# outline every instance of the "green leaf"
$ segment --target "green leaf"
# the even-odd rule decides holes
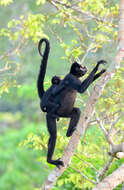
[[[2,5],[6,6],[13,2],[13,0],[0,0],[0,5]]]
[[[45,4],[46,0],[36,0],[36,5]]]

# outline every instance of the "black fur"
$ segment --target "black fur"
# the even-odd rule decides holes
[[[42,59],[41,63],[40,70],[38,77],[37,83],[38,93],[40,100],[40,106],[42,111],[45,112],[46,112],[53,117],[57,118],[58,120],[58,116],[55,114],[57,109],[58,109],[59,105],[60,104],[55,104],[52,100],[52,93],[54,93],[54,88],[59,84],[61,80],[60,77],[56,76],[53,77],[51,81],[52,83],[52,85],[45,93],[44,88],[44,81],[47,65],[48,58],[50,50],[50,46],[49,42],[46,38],[42,38],[44,39],[41,39],[38,45],[38,49],[39,53],[42,57]],[[45,44],[45,49],[43,54],[41,51],[41,47],[44,42]]]
[[[37,83],[38,93],[38,94],[40,98],[41,100],[45,92],[44,90],[44,86],[43,85],[46,71],[47,63],[48,58],[50,50],[50,46],[49,42],[46,38],[42,38],[44,39],[41,39],[38,45],[39,54],[41,54],[39,55],[43,56],[41,63],[40,70]],[[41,46],[44,41],[46,46],[45,49],[44,54],[42,55],[41,50]]]
[[[107,62],[103,60],[102,60],[97,63],[97,64],[87,78],[82,82],[78,79],[81,77],[85,75],[87,71],[87,68],[82,66],[76,62],[73,63],[71,67],[70,71],[60,83],[55,87],[53,92],[50,98],[55,105],[59,105],[57,109],[56,110],[56,115],[59,117],[65,117],[70,118],[70,121],[66,136],[69,137],[72,135],[75,129],[80,117],[80,113],[81,113],[79,108],[74,107],[75,99],[76,101],[77,92],[80,93],[84,93],[92,82],[102,75],[106,70],[102,68],[101,72],[100,72],[96,74],[98,70],[100,64],[103,64]],[[48,144],[48,148],[47,161],[52,164],[56,165],[59,169],[59,167],[64,165],[64,164],[60,159],[54,160],[52,160],[52,156],[54,152],[56,141],[57,136],[56,123],[56,118],[49,114],[49,110],[47,110],[46,121],[47,119],[47,125],[50,136]],[[48,57],[43,56],[43,59],[47,60]],[[45,70],[39,71],[45,73],[44,72],[44,71]],[[38,76],[42,76],[42,73],[41,74]],[[41,80],[43,81],[42,77]]]
[[[56,114],[57,109],[58,109],[60,105],[59,101],[58,103],[54,103],[53,98],[53,94],[56,88],[56,87],[60,82],[61,81],[60,77],[56,76],[54,76],[51,80],[52,84],[50,88],[48,88],[48,90],[43,94],[42,99],[40,103],[40,106],[43,112],[47,112],[52,117],[59,119],[57,115]]]

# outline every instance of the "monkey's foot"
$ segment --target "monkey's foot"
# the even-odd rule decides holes
[[[66,134],[67,138],[68,137],[72,136],[73,133],[76,129],[76,127],[71,128],[69,131],[69,128]]]
[[[53,116],[58,122],[59,120],[59,116],[55,115]]]
[[[59,117],[57,116],[56,120],[57,118],[57,121],[59,121]]]
[[[57,168],[58,166],[59,170],[61,166],[64,166],[64,162],[60,160],[60,158],[56,160],[47,160],[47,162],[51,164],[56,165]]]

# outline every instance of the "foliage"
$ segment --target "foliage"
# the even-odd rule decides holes
[[[19,144],[26,136],[29,132],[38,132],[38,127],[36,128],[35,124],[28,122],[27,125],[20,114],[13,115],[11,114],[1,114],[0,117],[0,122],[1,124],[3,120],[4,122],[4,116],[6,119],[6,123],[3,124],[10,127],[12,124],[12,128],[9,129],[8,127],[3,131],[2,130],[0,131],[4,134],[0,136],[0,164],[1,162],[0,169],[0,176],[1,180],[0,187],[1,190],[20,189],[25,190],[29,189],[33,190],[36,187],[40,187],[43,180],[44,180],[45,176],[42,177],[44,178],[39,178],[41,171],[42,171],[47,174],[48,170],[43,163],[43,161],[39,163],[38,159],[40,155],[38,152],[30,150],[22,149],[19,145]]]
[[[0,5],[6,6],[13,2],[13,0],[1,0],[0,3]]]
[[[97,109],[101,111],[100,116],[104,115],[106,127],[107,128],[109,127],[111,122],[115,120],[115,118],[118,118],[120,114],[124,112],[124,96],[123,98],[124,90],[124,84],[123,73],[124,67],[121,67],[116,74],[113,80],[111,81],[110,82],[105,89],[102,96],[101,96],[100,100],[97,105]],[[114,139],[116,143],[119,143],[123,141],[123,133],[120,133],[120,129],[122,132],[124,129],[123,122],[124,124],[124,118],[122,117],[121,116],[118,122],[115,127],[118,129],[116,135],[115,139]]]
[[[0,140],[0,162],[2,163],[0,167],[1,178],[0,189],[5,190],[17,189],[22,190],[33,189],[38,190],[48,173],[53,167],[46,162],[48,134],[44,121],[44,116],[40,112],[38,104],[38,99],[36,85],[37,74],[39,69],[40,59],[38,55],[36,46],[40,38],[45,37],[49,38],[52,44],[50,57],[47,72],[47,76],[45,79],[45,89],[49,88],[51,76],[55,73],[63,76],[70,65],[66,62],[71,62],[76,59],[80,62],[88,66],[90,70],[95,62],[103,56],[108,62],[107,68],[110,65],[115,53],[115,46],[117,41],[118,29],[118,18],[119,6],[117,0],[110,1],[106,0],[83,0],[78,2],[65,0],[59,1],[55,1],[39,0],[27,2],[24,1],[18,2],[10,0],[0,0],[1,10],[7,22],[3,23],[1,17],[0,41],[2,45],[0,58],[1,62],[0,69],[0,93],[1,97],[0,104],[0,111],[5,113],[0,116],[1,131]],[[108,154],[109,148],[105,138],[98,125],[95,121],[95,115],[92,122],[89,125],[86,135],[82,139],[76,150],[75,154],[69,167],[59,179],[54,189],[69,189],[74,190],[87,189],[91,189],[94,185],[83,176],[87,176],[90,180],[95,181],[96,171],[98,172],[105,165],[109,158]],[[124,87],[123,74],[124,68],[122,64],[121,68],[117,73],[113,80],[107,85],[96,107],[96,113],[100,118],[107,130],[109,130],[111,124],[120,116],[119,120],[114,127],[116,133],[114,137],[114,142],[118,144],[122,142],[124,138],[124,119],[121,115],[124,111],[124,100],[123,96],[124,92]],[[60,157],[69,140],[65,136],[68,124],[66,119],[61,119],[58,125],[58,133],[57,144],[54,156],[56,158]],[[83,110],[87,100],[87,94],[78,96],[76,104]],[[108,172],[107,175],[113,172],[123,161],[123,159],[119,160],[114,160],[111,167]],[[117,189],[121,189],[120,185]]]
[[[116,18],[118,14],[118,3],[111,4],[106,0],[102,0],[98,1],[94,0],[90,1],[86,0],[81,2],[77,3],[78,12],[76,12],[75,7],[71,7],[71,3],[67,1],[56,2],[56,8],[60,11],[54,11],[54,13],[50,12],[49,14],[45,14],[45,12],[39,14],[39,13],[32,14],[30,11],[27,11],[27,14],[18,16],[18,19],[13,19],[9,21],[7,27],[1,28],[0,32],[0,36],[3,38],[4,37],[11,41],[13,49],[11,49],[9,55],[8,53],[1,57],[3,61],[3,65],[2,70],[5,69],[6,75],[7,76],[12,72],[16,73],[20,70],[20,66],[19,61],[15,61],[11,60],[13,55],[17,57],[18,60],[23,58],[21,54],[23,49],[26,48],[31,39],[36,44],[41,37],[47,37],[48,33],[47,30],[53,33],[57,37],[59,41],[61,46],[65,49],[65,54],[64,58],[70,61],[76,58],[80,57],[84,62],[85,52],[90,53],[88,52],[94,53],[98,51],[105,44],[113,40],[117,40],[117,23]],[[55,31],[58,27],[62,27],[61,26],[65,28],[66,32],[69,28],[76,35],[76,39],[71,39],[73,43],[68,44],[62,39],[61,34],[60,35]],[[4,77],[1,87],[4,86],[3,88],[7,89],[7,83]],[[36,1],[37,6],[40,6],[40,4],[44,4],[48,1]],[[2,0],[1,4],[5,3],[6,5],[12,1],[6,1]],[[54,24],[55,30],[53,30],[53,26]],[[110,19],[112,16],[113,20]],[[84,19],[87,17],[89,19]],[[82,20],[82,16],[84,17]],[[50,7],[50,1],[49,4]]]

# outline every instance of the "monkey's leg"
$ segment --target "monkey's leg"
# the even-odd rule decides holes
[[[44,105],[44,102],[41,102],[40,105],[42,111],[45,112],[46,112],[50,115],[52,116],[50,117],[57,118],[55,119],[59,120],[59,117],[56,113],[57,109],[61,106],[59,104],[52,102],[48,100],[46,105],[46,102]]]
[[[53,103],[51,105],[53,104],[53,106],[51,106],[51,110],[48,112],[51,116],[57,118],[55,119],[59,120],[59,115],[58,117],[57,112],[58,108],[59,110],[60,104],[55,103],[57,104]]]
[[[73,110],[70,116],[71,118],[69,125],[69,127],[67,131],[66,136],[68,137],[72,136],[72,135],[76,128],[76,126],[80,118],[80,116],[81,112],[79,108],[73,108]]]
[[[64,164],[60,159],[56,160],[52,160],[52,155],[53,155],[56,143],[57,134],[56,125],[56,119],[52,117],[48,114],[46,115],[47,125],[50,136],[48,143],[48,149],[47,158],[47,162],[55,165],[59,168],[60,166],[64,166]]]

